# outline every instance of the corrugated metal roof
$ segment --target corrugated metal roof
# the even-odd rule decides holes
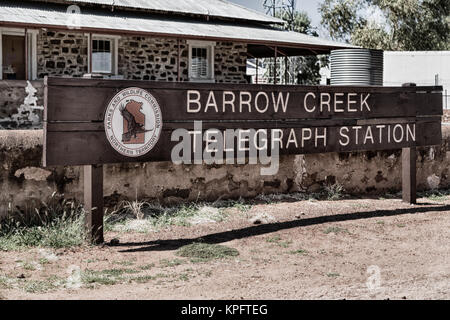
[[[87,4],[95,4],[111,6],[118,8],[128,8],[148,10],[152,11],[199,15],[205,16],[226,18],[231,19],[238,19],[268,23],[284,23],[280,19],[272,17],[251,9],[223,0],[137,0],[56,0],[46,0],[46,2],[57,2]],[[41,0],[32,0],[36,2]]]
[[[164,18],[160,16],[152,16],[148,14],[128,13],[124,14],[105,10],[83,10],[79,20],[81,30],[95,32],[141,34],[151,34],[163,36],[220,41],[232,41],[264,45],[283,46],[298,48],[314,48],[327,50],[332,49],[354,47],[349,45],[294,32],[282,31],[267,27],[260,27],[252,25],[232,23],[202,22],[191,20],[170,18]],[[64,6],[42,6],[30,4],[26,7],[17,5],[17,2],[3,1],[0,4],[0,24],[46,27],[67,28],[67,22],[72,21]]]

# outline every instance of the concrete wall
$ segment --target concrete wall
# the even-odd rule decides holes
[[[24,103],[25,98],[27,94],[25,90],[27,83],[26,81],[13,80],[0,80],[0,129],[42,128],[42,111],[32,109],[28,107],[21,107]],[[31,81],[32,86],[37,90],[36,97],[38,97],[37,104],[39,106],[43,106],[43,81]]]
[[[112,206],[125,199],[148,199],[165,204],[183,201],[210,200],[245,197],[254,197],[263,193],[310,192],[317,192],[326,184],[340,183],[349,194],[382,194],[389,191],[399,191],[401,187],[401,151],[390,152],[375,152],[297,156],[286,156],[282,158],[280,170],[276,176],[264,177],[260,175],[260,167],[256,165],[203,166],[185,165],[176,166],[168,162],[133,164],[109,165],[104,168],[105,184],[104,189],[106,203]],[[42,130],[28,131],[0,131],[0,214],[4,215],[13,209],[30,212],[51,196],[53,192],[64,194],[66,198],[82,199],[83,180],[80,167],[41,168],[42,148]],[[444,143],[439,147],[421,148],[418,153],[418,187],[423,190],[437,187],[442,188],[450,188],[450,125],[444,125]]]

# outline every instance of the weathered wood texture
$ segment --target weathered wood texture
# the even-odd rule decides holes
[[[279,150],[283,154],[296,154],[396,149],[441,144],[442,87],[350,87],[302,86],[242,85],[176,83],[163,83],[143,81],[122,81],[48,78],[45,84],[45,144],[44,165],[80,165],[130,162],[167,161],[171,159],[171,149],[179,142],[171,142],[172,130],[179,128],[192,129],[194,120],[203,121],[203,129],[269,129],[281,129],[286,140],[293,130],[298,137],[302,136],[304,128],[317,128],[320,134],[326,133],[326,144],[316,146],[314,139],[290,144]],[[141,158],[128,158],[117,153],[110,145],[105,134],[103,122],[107,105],[120,90],[131,87],[137,87],[149,91],[157,100],[162,112],[163,130],[159,141],[151,152]],[[415,125],[416,139],[403,139],[397,142],[385,133],[382,138],[378,138],[378,132],[373,132],[374,139],[364,142],[368,126],[375,130],[376,125],[394,126],[401,124],[403,132],[407,132],[407,125]],[[186,108],[189,90],[199,92],[201,112],[188,113]],[[361,127],[350,143],[344,146],[339,143],[342,126],[348,126],[350,131],[355,125]],[[286,112],[279,103],[277,113],[272,104],[277,103],[280,92],[283,100],[289,95]],[[265,94],[269,99],[269,106],[265,112],[257,112],[253,101],[258,100],[261,109],[265,107]],[[212,91],[218,108],[210,107],[204,111]],[[251,109],[244,102],[241,113],[239,100],[243,91],[245,101],[252,100]],[[234,96],[236,100],[234,111],[230,104],[223,105],[224,98],[228,102]],[[348,100],[355,101],[349,110],[339,111],[348,105]],[[194,109],[198,104],[192,103]]]
[[[103,217],[104,211],[103,188],[103,166],[99,165],[86,165],[84,168],[84,198],[86,237],[89,242],[96,244],[103,243]]]
[[[416,160],[417,156],[415,146],[410,148],[403,148],[402,153],[402,197],[403,201],[411,204],[415,204],[417,199],[416,186],[417,188],[416,176],[417,178],[416,169]]]

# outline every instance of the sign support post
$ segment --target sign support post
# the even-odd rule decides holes
[[[103,231],[103,215],[104,211],[103,190],[103,165],[84,165],[84,197],[85,213],[86,239],[93,244],[100,244],[104,242]]]
[[[416,147],[409,148],[403,148],[402,151],[402,197],[404,202],[412,204],[416,204],[417,200],[416,189]]]
[[[407,148],[403,148],[402,151],[402,201],[411,204],[417,204],[417,195],[416,184],[417,186],[416,177],[416,147],[411,147]],[[406,83],[401,86],[406,87],[416,87],[416,83]]]

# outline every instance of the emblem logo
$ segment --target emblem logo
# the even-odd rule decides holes
[[[152,150],[158,141],[162,130],[162,117],[160,108],[155,98],[148,91],[138,88],[127,88],[116,94],[109,104],[106,110],[104,124],[107,138],[113,148],[122,155],[129,157],[139,157],[143,156]]]

